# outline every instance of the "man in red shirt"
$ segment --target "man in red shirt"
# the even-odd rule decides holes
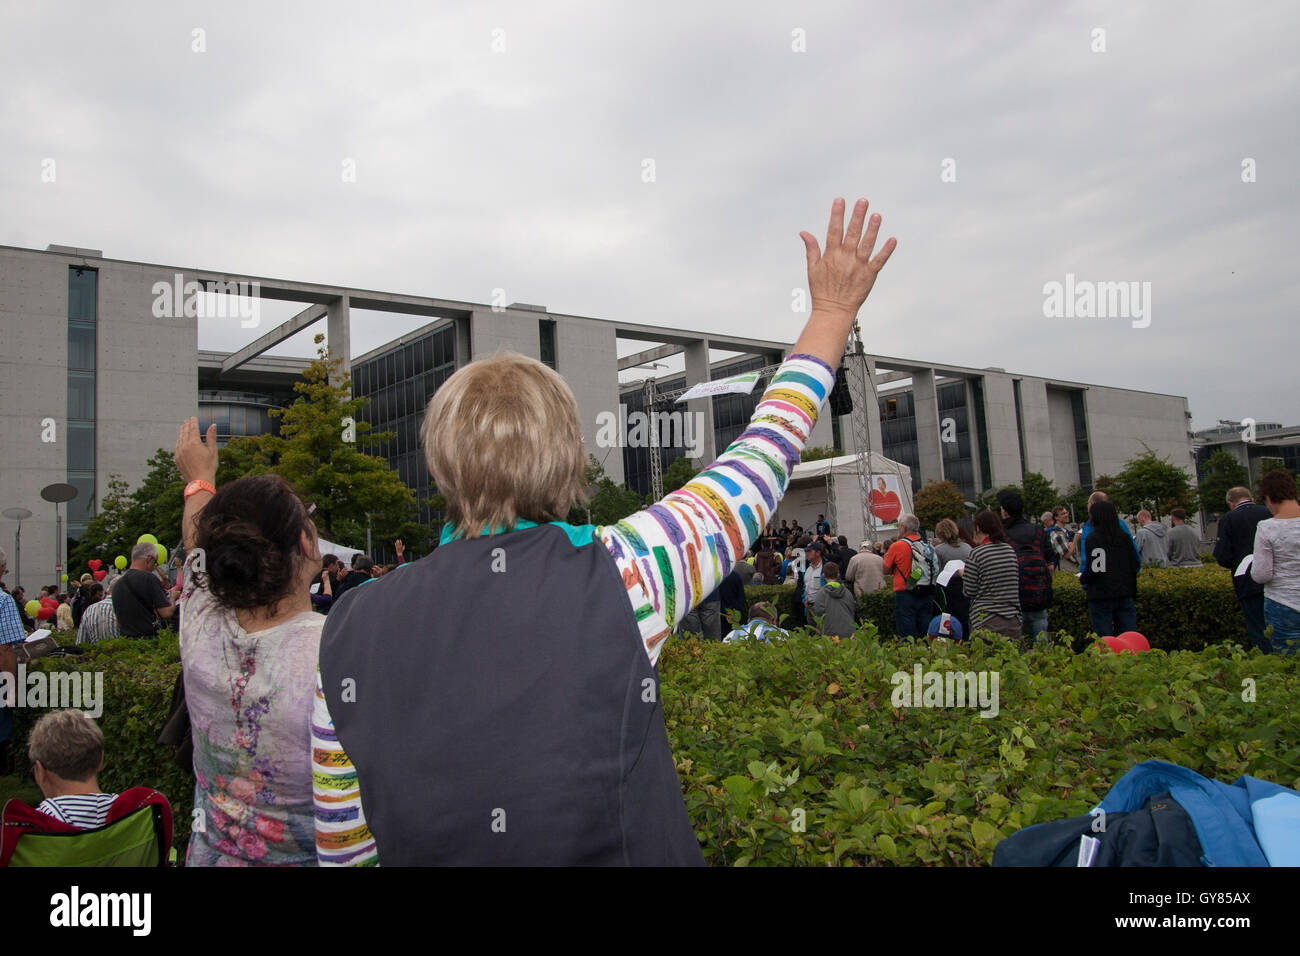
[[[932,599],[932,588],[928,586],[908,589],[907,584],[912,568],[913,554],[911,542],[920,540],[919,521],[915,515],[903,513],[898,520],[899,536],[884,554],[884,567],[887,572],[892,572],[896,629],[899,637],[917,638],[926,634],[931,617]]]

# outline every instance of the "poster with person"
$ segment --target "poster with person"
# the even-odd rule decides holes
[[[868,519],[877,531],[896,529],[898,519],[902,512],[902,498],[899,476],[895,474],[870,476],[871,491],[868,498],[869,512]]]

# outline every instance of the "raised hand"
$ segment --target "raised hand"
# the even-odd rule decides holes
[[[842,313],[855,316],[872,289],[876,278],[896,247],[896,240],[890,237],[876,256],[872,259],[881,221],[879,214],[872,214],[864,237],[863,228],[869,204],[865,198],[857,201],[846,233],[844,227],[845,200],[838,198],[833,202],[824,251],[819,247],[816,238],[806,231],[799,234],[806,246],[809,285],[814,311]]]
[[[197,417],[190,417],[181,424],[174,450],[174,456],[178,470],[185,481],[198,480],[215,481],[218,464],[217,431],[216,424],[212,424],[207,431],[206,443],[199,433]]]

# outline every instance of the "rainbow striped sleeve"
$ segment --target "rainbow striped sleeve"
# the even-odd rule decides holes
[[[375,841],[365,821],[356,771],[337,739],[318,671],[316,692],[311,722],[312,769],[317,857],[320,866],[373,866],[379,863]]]
[[[718,459],[679,490],[646,509],[598,532],[619,568],[647,651],[653,664],[664,642],[684,616],[719,584],[764,529],[783,494],[834,382],[834,372],[821,360],[805,354],[791,354],[780,367],[756,409],[748,428]]]

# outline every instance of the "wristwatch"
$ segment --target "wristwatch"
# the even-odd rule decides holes
[[[215,495],[215,486],[210,482],[203,480],[195,480],[188,483],[185,488],[183,498],[187,500],[192,495],[200,491],[206,491],[210,494]]]

